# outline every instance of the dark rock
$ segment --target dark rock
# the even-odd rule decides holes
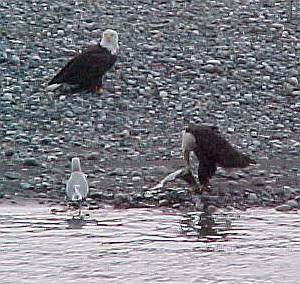
[[[13,149],[7,149],[4,153],[6,157],[10,157],[14,155],[15,154],[15,150]]]
[[[39,166],[40,164],[36,158],[25,158],[24,161],[24,165],[27,166]]]
[[[159,204],[158,202],[159,206],[168,206],[170,204],[169,200],[165,199],[163,199],[159,200]]]
[[[15,172],[6,172],[4,175],[7,179],[12,180],[17,180],[21,178],[21,175]]]
[[[252,183],[255,187],[256,186],[260,187],[265,185],[265,179],[263,178],[254,178],[252,179]]]

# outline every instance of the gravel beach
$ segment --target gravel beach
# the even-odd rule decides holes
[[[133,1],[129,0],[111,1],[72,0],[59,1],[27,0],[23,1],[0,1],[0,68],[1,98],[0,102],[1,160],[0,198],[13,201],[16,196],[38,198],[43,202],[50,200],[60,203],[64,203],[65,183],[71,174],[71,157],[80,156],[82,169],[88,176],[90,191],[87,206],[91,209],[98,209],[104,202],[120,207],[165,206],[185,210],[197,210],[235,207],[241,209],[256,206],[273,206],[282,211],[300,208],[300,4],[294,1],[292,6],[285,0],[152,1]],[[198,195],[191,194],[183,181],[170,183],[166,188],[155,191],[148,190],[168,174],[182,167],[181,152],[181,131],[190,121],[217,125],[222,133],[243,152],[257,160],[257,166],[229,173],[221,169],[211,181],[211,191]],[[91,93],[59,94],[46,90],[47,83],[77,51],[99,40],[104,29],[116,29],[120,37],[120,49],[116,67],[106,75],[103,86],[110,90],[100,95]]]

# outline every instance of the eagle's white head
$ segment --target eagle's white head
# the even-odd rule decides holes
[[[81,172],[80,159],[78,158],[72,158],[72,172]]]
[[[186,163],[188,168],[191,168],[190,159],[190,153],[196,149],[197,147],[196,140],[195,136],[191,133],[189,132],[188,128],[182,131],[182,147],[183,157]]]
[[[108,49],[111,53],[115,55],[117,52],[119,48],[118,41],[118,34],[115,30],[109,29],[108,29],[103,32],[102,37],[100,44],[103,47]]]
[[[183,151],[187,151],[191,152],[192,151],[197,147],[196,143],[196,139],[193,134],[192,134],[187,130],[183,130],[182,133],[182,149]]]

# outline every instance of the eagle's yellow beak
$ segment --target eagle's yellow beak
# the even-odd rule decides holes
[[[111,34],[105,34],[104,36],[106,41],[108,42],[112,42],[113,38],[113,35]]]

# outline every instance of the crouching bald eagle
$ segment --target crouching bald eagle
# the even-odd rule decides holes
[[[198,169],[199,186],[194,187],[195,191],[201,192],[208,189],[209,179],[215,174],[218,165],[224,168],[244,168],[251,164],[256,164],[256,161],[234,149],[232,145],[222,137],[217,127],[201,125],[191,124],[183,131],[182,140],[182,145],[183,157],[189,170],[191,170],[190,153],[194,152],[199,162]]]
[[[100,43],[89,47],[81,53],[72,58],[52,80],[47,84],[49,85],[65,83],[69,85],[74,85],[80,89],[83,89],[98,93],[102,93],[102,78],[108,70],[112,68],[116,61],[117,57],[117,52],[119,47],[118,42],[118,32],[108,29],[103,32],[102,38]]]

